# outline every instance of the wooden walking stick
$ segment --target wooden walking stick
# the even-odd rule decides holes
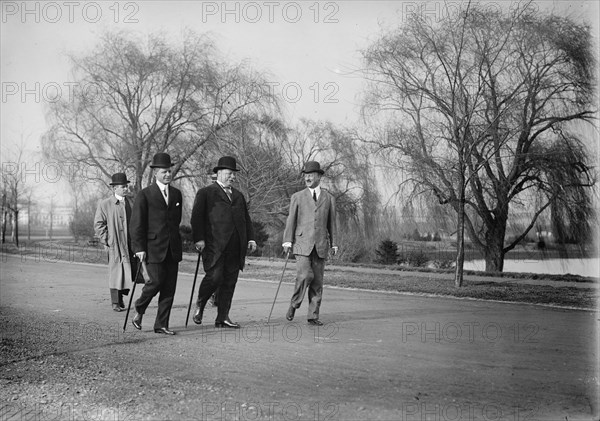
[[[193,283],[191,294],[186,317],[185,326],[187,329],[189,318],[190,312],[194,294],[195,286],[197,278],[201,256],[201,252],[199,252],[198,257]]]
[[[134,294],[137,283],[142,266],[141,260],[138,264],[138,266],[134,280],[134,282],[130,297],[129,298],[129,302],[123,327],[123,332],[125,332],[127,324],[128,317]]]
[[[284,266],[278,286],[273,303],[269,314],[267,324],[268,322],[269,324],[272,313],[277,297],[284,275],[287,265],[288,259],[290,254],[290,250],[288,249],[285,260]]]

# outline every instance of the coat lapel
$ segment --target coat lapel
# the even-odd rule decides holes
[[[229,199],[226,192],[224,190],[216,181],[214,184],[214,186],[218,192],[218,195],[226,202],[230,204],[233,202],[235,194],[235,191],[232,187],[232,197],[231,202]]]
[[[154,200],[159,201],[167,207],[168,207],[162,192],[156,182],[152,185],[152,190],[153,198]],[[171,194],[169,194],[169,203],[171,200]]]

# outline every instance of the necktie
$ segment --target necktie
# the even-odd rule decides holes
[[[317,190],[313,191],[313,199],[315,203],[317,202],[317,198],[316,191]]]
[[[230,187],[225,187],[224,189],[230,201],[232,201],[232,191]]]
[[[165,187],[164,191],[163,189],[163,194],[167,203],[168,203],[168,187]]]

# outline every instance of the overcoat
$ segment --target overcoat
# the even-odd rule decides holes
[[[231,202],[223,190],[216,182],[199,190],[196,196],[192,212],[191,221],[192,233],[194,242],[205,240],[205,247],[202,253],[203,265],[206,271],[214,266],[224,251],[234,231],[237,230],[240,242],[240,254],[239,269],[243,270],[249,240],[254,240],[253,226],[249,215],[247,203],[242,193],[232,187],[232,197]]]
[[[321,188],[321,194],[315,204],[309,189],[306,188],[292,195],[290,202],[290,207],[282,242],[292,242],[294,255],[309,256],[315,247],[320,258],[326,258],[330,247],[335,244],[334,240],[336,236],[335,199],[326,189]]]
[[[96,235],[100,241],[108,250],[109,280],[109,288],[120,289],[128,289],[129,283],[133,282],[132,276],[131,259],[128,243],[129,235],[128,224],[125,205],[122,201],[121,203],[114,195],[106,199],[99,201],[94,220],[94,227]],[[125,197],[131,207],[132,204],[131,199]]]

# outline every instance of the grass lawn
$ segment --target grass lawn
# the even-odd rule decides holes
[[[338,263],[335,267],[331,265],[326,267],[325,284],[330,286],[421,294],[430,294],[470,298],[531,303],[540,303],[588,309],[595,309],[599,289],[594,287],[599,279],[574,276],[529,274],[487,274],[472,271],[464,272],[469,275],[478,275],[477,280],[465,279],[462,288],[454,287],[454,271],[412,269],[403,267],[384,267],[380,265],[353,265],[343,266]],[[2,245],[2,253],[15,254],[30,258],[106,264],[106,253],[100,248],[80,247],[65,243],[47,242],[29,243],[19,249],[9,243]],[[245,270],[239,276],[246,278],[279,281],[283,267],[282,260],[268,260],[249,257]],[[196,264],[195,255],[189,253],[180,265],[180,271],[194,274]],[[290,264],[285,274],[284,282],[294,283],[295,279],[295,266]],[[526,284],[526,279],[547,280],[547,284],[541,285]],[[573,282],[574,287],[553,285],[553,281]],[[492,277],[502,277],[503,282],[493,282]],[[200,267],[199,279],[204,273]],[[490,276],[489,281],[483,276]]]

